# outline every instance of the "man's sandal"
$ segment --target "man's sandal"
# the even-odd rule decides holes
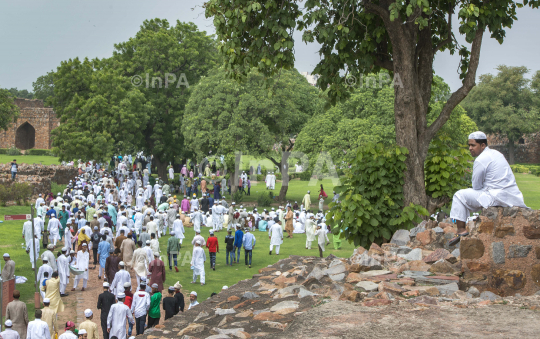
[[[461,234],[457,234],[457,236],[450,240],[448,244],[449,246],[453,246],[460,242],[461,238],[469,235],[469,233],[467,230],[466,232]]]

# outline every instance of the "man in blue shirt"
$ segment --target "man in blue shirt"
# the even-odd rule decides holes
[[[246,232],[243,237],[243,242],[245,253],[245,265],[248,266],[248,264],[250,269],[251,267],[252,255],[252,251],[256,243],[256,239],[255,239],[254,235],[249,232],[249,228],[246,228]],[[248,255],[249,257],[249,264],[248,261]]]
[[[233,261],[234,259],[234,248],[238,249],[237,250],[236,264],[237,263],[239,263],[240,254],[243,241],[244,234],[240,228],[239,224],[237,227],[237,231],[235,232],[235,236],[233,252]]]

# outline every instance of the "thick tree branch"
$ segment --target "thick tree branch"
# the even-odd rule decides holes
[[[374,65],[378,66],[385,69],[393,72],[394,71],[394,67],[393,62],[387,59],[386,60],[382,60],[382,59],[377,57],[374,61]]]
[[[464,99],[475,85],[476,73],[478,67],[481,47],[484,29],[478,29],[472,44],[469,64],[469,68],[462,85],[458,90],[454,92],[446,103],[437,119],[429,126],[426,136],[426,141],[430,141],[444,124],[447,122],[453,109]]]

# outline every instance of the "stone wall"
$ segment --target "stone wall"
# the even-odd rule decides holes
[[[528,163],[533,164],[540,163],[540,132],[525,136],[514,145],[514,157],[515,163]],[[508,139],[495,135],[488,135],[488,144],[490,148],[497,150],[503,154],[507,160],[509,159],[508,154]]]
[[[24,177],[28,176],[30,177],[34,176],[48,178],[53,182],[60,184],[68,184],[71,179],[78,175],[78,169],[72,166],[52,165],[21,164],[19,164],[18,171],[18,177]],[[0,173],[6,173],[10,174],[10,164],[0,164]],[[13,158],[17,158],[16,156]]]
[[[43,100],[33,100],[18,98],[14,102],[20,109],[20,115],[16,122],[6,131],[0,133],[0,148],[9,148],[14,146],[23,150],[34,148],[39,149],[51,149],[52,144],[51,137],[51,132],[54,128],[58,127],[60,123],[51,107],[44,107]]]
[[[460,250],[463,274],[460,278],[460,289],[464,290],[473,286],[480,291],[490,291],[502,296],[512,296],[518,293],[522,295],[531,295],[540,290],[540,237],[540,211],[515,207],[491,207],[483,210],[480,218],[468,225],[471,236],[463,239],[460,245]]]

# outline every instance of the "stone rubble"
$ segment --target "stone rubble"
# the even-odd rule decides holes
[[[187,339],[204,338],[255,338],[260,337],[281,338],[301,314],[309,314],[318,306],[332,302],[342,302],[344,307],[351,303],[369,308],[392,307],[405,310],[437,308],[470,308],[487,307],[493,304],[523,309],[540,310],[540,292],[532,296],[501,296],[472,284],[464,285],[460,279],[464,270],[476,272],[490,269],[491,265],[475,261],[468,261],[465,267],[459,251],[468,257],[483,258],[482,252],[496,252],[498,241],[491,246],[486,246],[486,239],[474,238],[475,229],[490,229],[483,218],[481,224],[469,224],[469,229],[473,229],[473,237],[464,239],[459,250],[457,246],[449,247],[447,243],[456,233],[455,225],[446,220],[440,223],[433,221],[424,222],[411,231],[398,231],[389,244],[373,244],[367,249],[360,247],[354,250],[350,258],[337,258],[331,255],[326,258],[291,256],[261,270],[250,279],[241,281],[198,305],[195,309],[175,316],[161,327],[147,330],[142,338],[156,339],[179,338]],[[540,249],[524,244],[513,244],[502,248],[502,252],[520,260],[540,253]],[[498,216],[497,211],[490,210],[487,218],[494,221]],[[514,284],[519,277],[518,273],[514,273]],[[404,244],[404,234],[410,239]],[[502,280],[509,278],[500,272]],[[513,217],[522,214],[512,213]]]

